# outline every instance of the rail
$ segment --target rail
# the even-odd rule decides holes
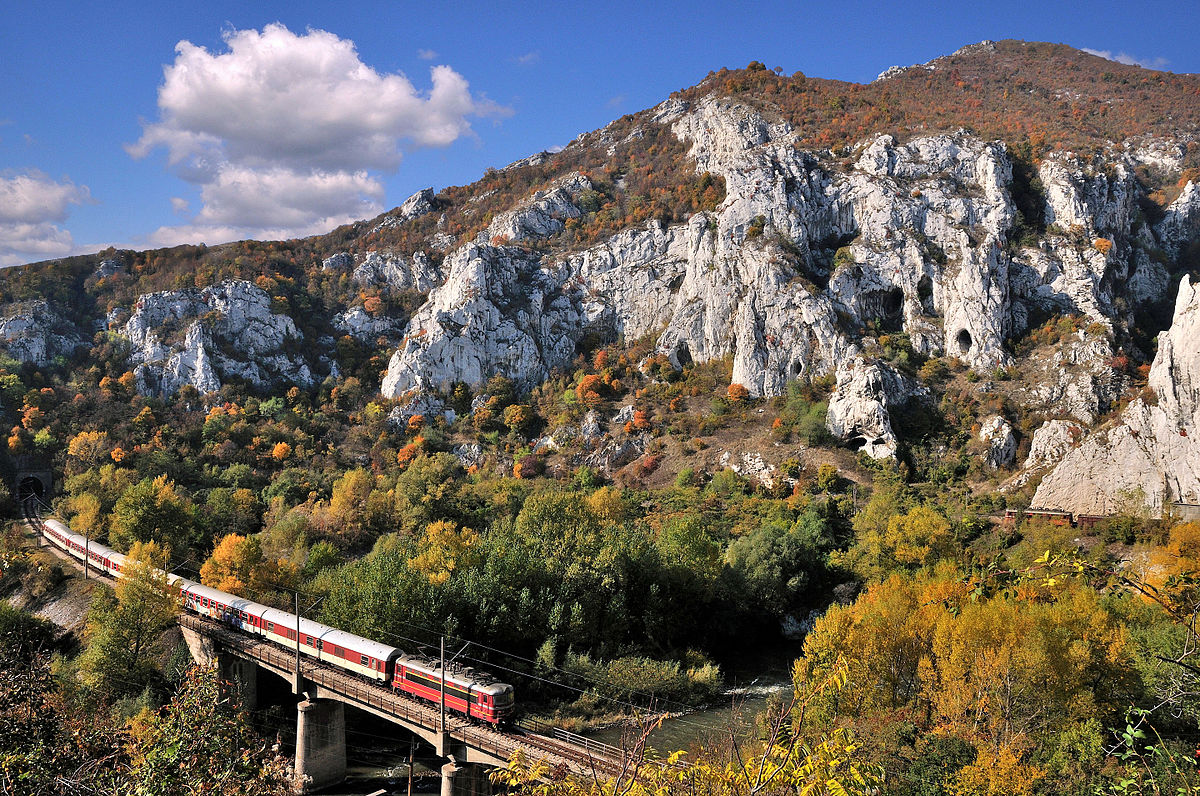
[[[447,716],[446,732],[454,739],[500,760],[509,760],[518,751],[540,756],[559,770],[574,768],[580,773],[620,773],[627,763],[624,750],[540,722],[522,721],[512,733],[467,724],[460,716]],[[360,705],[368,707],[435,733],[440,725],[440,711],[389,688],[369,684],[341,671],[310,660],[301,660],[300,671],[303,678]],[[293,672],[297,663],[294,653],[269,643],[231,631],[219,622],[182,612],[178,618],[179,624],[207,636],[219,638],[223,647],[284,672]],[[50,508],[35,496],[29,496],[21,502],[25,519],[35,531],[43,531],[41,509]]]
[[[591,753],[605,757],[620,760],[626,755],[623,749],[566,730],[541,721],[530,719],[522,719],[517,723],[520,728],[539,735],[546,736],[560,740]]]
[[[547,755],[547,761],[561,766],[569,762],[582,771],[613,772],[619,770],[624,757],[620,749],[568,733],[552,738],[534,732],[530,722],[518,726],[520,733],[514,734],[467,724],[459,717],[448,717],[446,731],[454,739],[501,760],[509,760],[517,750]],[[305,679],[360,705],[366,706],[431,731],[437,731],[440,719],[438,710],[384,687],[372,685],[339,671],[305,659],[301,664],[301,674]],[[230,650],[283,671],[295,671],[295,655],[275,646],[231,632],[216,621],[187,614],[180,614],[179,624],[211,637],[216,637]],[[581,745],[576,746],[564,735],[579,738]]]

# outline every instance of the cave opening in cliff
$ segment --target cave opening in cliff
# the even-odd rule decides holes
[[[873,292],[864,297],[862,304],[862,317],[874,319],[880,331],[885,332],[898,332],[903,330],[904,310],[904,292],[899,287]]]
[[[680,343],[675,350],[675,354],[676,360],[680,368],[685,368],[693,365],[693,360],[689,346],[685,343]]]
[[[933,282],[929,275],[925,275],[918,281],[917,290],[918,298],[921,304],[922,310],[926,315],[935,315],[935,308],[933,298]]]
[[[959,351],[959,353],[964,355],[969,353],[972,345],[972,338],[968,330],[963,329],[958,332],[956,337],[956,341]]]

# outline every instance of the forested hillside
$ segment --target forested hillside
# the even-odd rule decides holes
[[[760,63],[716,73],[648,109],[462,186],[420,192],[389,213],[309,239],[101,253],[0,271],[0,407],[7,425],[5,472],[51,470],[50,506],[74,531],[226,591],[287,608],[298,590],[324,623],[400,646],[435,645],[440,635],[476,643],[475,662],[513,680],[524,710],[576,728],[655,705],[675,710],[720,699],[723,688],[753,667],[794,658],[795,699],[774,706],[775,745],[746,750],[782,766],[776,790],[828,775],[853,792],[922,794],[1195,792],[1197,523],[1180,521],[1177,504],[1200,504],[1195,484],[1194,279],[1200,264],[1200,79],[1114,63],[1058,44],[984,42],[862,85],[776,73]],[[75,732],[89,757],[108,755],[123,777],[154,778],[173,725],[213,684],[187,674],[169,636],[170,610],[137,612],[121,589],[97,588],[83,637],[86,648],[0,665],[0,697],[51,718],[92,710],[96,725],[38,725],[51,747]],[[1041,485],[1075,479],[1075,449],[1133,435],[1145,453],[1132,482],[1097,474],[1085,509]],[[36,607],[63,575],[33,556],[14,529],[0,551],[4,587]],[[721,748],[707,750],[693,773],[717,792],[743,792]],[[32,770],[37,748],[21,745],[25,757],[0,758],[0,776]],[[4,710],[0,736],[33,732]]]

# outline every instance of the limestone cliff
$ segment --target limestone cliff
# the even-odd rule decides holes
[[[11,305],[6,308],[0,319],[0,345],[14,359],[40,367],[45,367],[61,356],[68,357],[86,344],[78,329],[50,306],[46,300],[38,299]]]
[[[1156,515],[1171,501],[1200,502],[1200,445],[1196,444],[1200,428],[1200,289],[1186,275],[1180,285],[1171,328],[1159,336],[1159,348],[1151,369],[1147,389],[1125,409],[1114,424],[1090,435],[1082,445],[1067,452],[1060,463],[1044,477],[1032,500],[1035,506],[1085,513],[1105,514],[1144,503]]]
[[[1090,160],[1059,152],[1040,163],[1042,233],[1033,244],[1012,240],[1016,216],[1012,160],[1003,143],[982,141],[964,132],[915,138],[902,145],[887,134],[863,141],[847,158],[800,148],[791,126],[731,100],[711,96],[693,103],[673,99],[659,106],[645,124],[665,124],[690,145],[697,169],[724,177],[727,197],[717,209],[670,227],[657,222],[631,227],[582,252],[558,254],[544,244],[580,213],[578,196],[591,185],[583,175],[571,174],[496,217],[474,240],[445,254],[442,282],[409,321],[405,340],[392,356],[382,388],[387,397],[464,381],[474,385],[499,372],[529,387],[571,360],[584,340],[629,340],[654,333],[658,348],[677,366],[731,356],[734,380],[756,395],[779,395],[790,380],[836,372],[841,391],[857,381],[842,371],[862,353],[864,333],[905,332],[919,354],[954,356],[984,374],[1011,363],[1006,342],[1025,331],[1032,317],[1076,312],[1111,330],[1132,304],[1163,298],[1169,277],[1148,251],[1181,245],[1194,234],[1200,201],[1190,185],[1154,229],[1140,219],[1134,155],[1119,149]],[[1069,367],[1053,367],[1026,392],[1030,406],[1066,405],[1066,413],[1088,423],[1108,409],[1122,387],[1107,365],[1113,353],[1106,337],[1095,335],[1063,354]],[[872,455],[890,455],[895,448],[880,425]],[[856,422],[830,428],[845,439],[860,438]],[[572,146],[591,146],[602,132],[579,138]]]
[[[274,384],[312,385],[314,379],[308,364],[290,347],[300,342],[300,335],[292,318],[271,310],[271,298],[262,289],[247,281],[227,281],[202,290],[190,289],[152,293],[140,297],[128,321],[119,330],[131,343],[130,359],[141,393],[169,395],[188,383],[202,393],[220,390],[222,378],[239,377],[259,387]]]

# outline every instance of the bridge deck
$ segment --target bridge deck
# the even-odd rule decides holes
[[[507,761],[519,750],[529,759],[546,761],[555,775],[570,773],[589,775],[616,776],[626,768],[628,761],[522,729],[499,730],[476,724],[456,714],[447,714],[446,731],[453,741],[501,762]],[[435,705],[415,700],[388,687],[367,682],[330,666],[310,660],[303,660],[301,670],[304,679],[339,697],[342,701],[423,729],[428,733],[438,733],[439,711]],[[295,669],[295,655],[275,645],[233,631],[212,620],[181,613],[180,624],[219,642],[223,649],[239,657],[259,663],[280,673],[292,673]]]

